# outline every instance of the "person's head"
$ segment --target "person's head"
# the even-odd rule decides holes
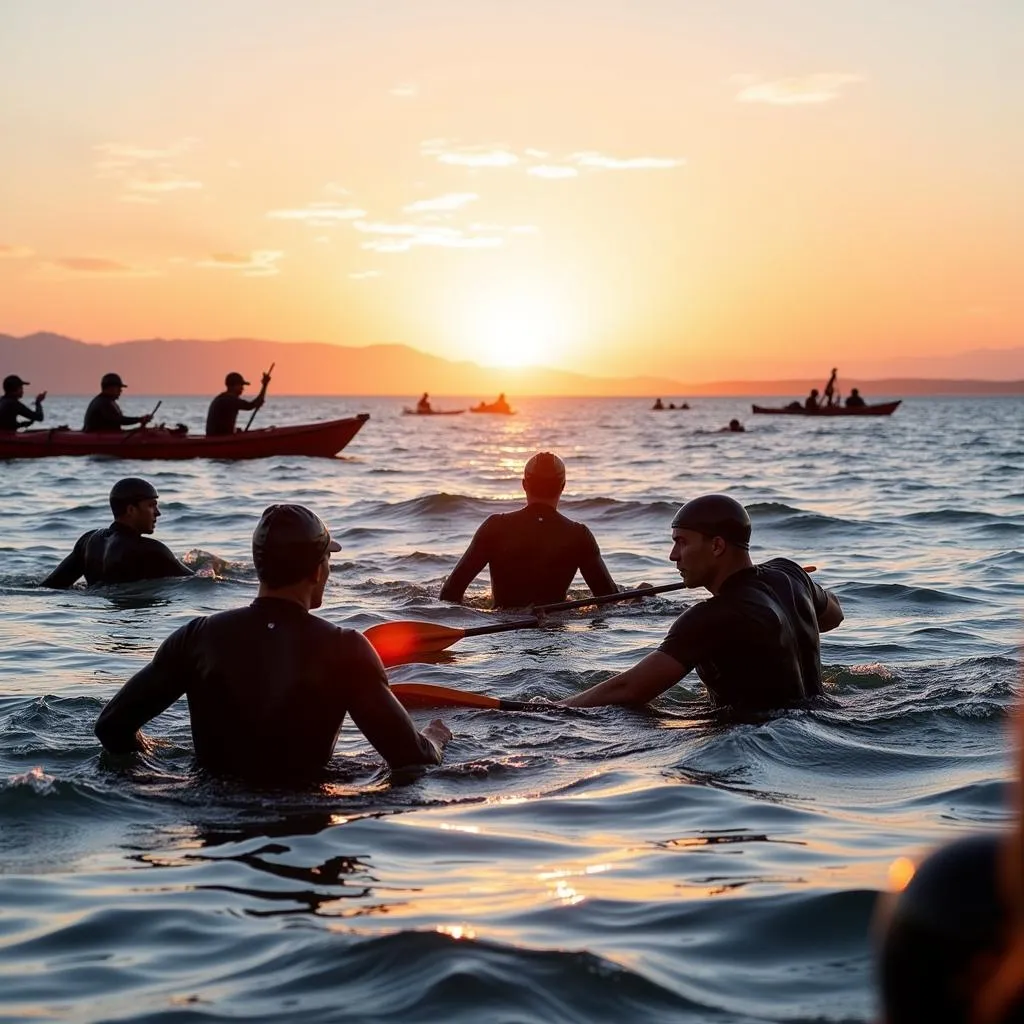
[[[529,501],[538,501],[557,504],[565,485],[565,467],[563,461],[557,456],[549,452],[539,452],[529,459],[524,468],[522,485]]]
[[[310,608],[321,607],[325,586],[330,574],[329,556],[332,552],[341,551],[341,547],[331,536],[323,521],[307,507],[297,504],[274,504],[265,509],[253,533],[252,546],[254,565],[261,584],[260,594],[282,593]]]
[[[108,395],[115,398],[119,397],[126,385],[117,373],[106,373],[101,379],[101,390],[103,394]]]
[[[22,380],[18,375],[9,375],[3,379],[3,391],[5,397],[22,398],[24,394],[24,387],[30,382]]]
[[[736,500],[721,494],[709,494],[692,499],[680,507],[671,523],[672,548],[670,556],[688,588],[704,587],[715,593],[720,583],[738,569],[750,565],[748,549],[751,532],[750,519],[744,507]]]
[[[226,375],[225,380],[225,387],[228,393],[238,396],[241,395],[245,387],[249,384],[240,373],[233,371]]]
[[[742,430],[742,425],[738,419],[732,419],[729,423],[729,427],[731,431],[738,431]]]
[[[130,477],[118,480],[110,491],[109,500],[112,514],[114,519],[141,534],[149,534],[154,532],[156,521],[161,515],[158,505],[158,493],[152,484],[143,478]]]
[[[816,397],[820,394],[817,388],[812,388],[810,394],[811,397]]]
[[[851,397],[859,396],[859,389],[855,387],[851,389],[850,393]]]

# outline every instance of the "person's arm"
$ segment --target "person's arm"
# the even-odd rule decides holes
[[[439,596],[440,600],[456,603],[461,602],[467,588],[470,584],[489,562],[489,556],[486,539],[489,518],[477,530],[468,548],[442,586]]]
[[[147,563],[147,578],[155,578],[193,576],[195,572],[180,561],[166,545],[161,542],[151,538],[144,538]]]
[[[823,592],[827,601],[822,611],[816,611],[819,633],[828,632],[838,627],[844,620],[844,615],[839,600],[833,592],[820,588]]]
[[[611,576],[609,571],[601,555],[597,542],[589,528],[583,525],[584,537],[580,563],[580,571],[593,596],[602,596],[618,592],[618,588]]]
[[[40,586],[55,589],[69,589],[84,574],[85,568],[84,554],[86,545],[89,539],[95,531],[88,531],[79,538],[72,551],[45,579],[41,581]]]
[[[391,768],[422,764],[441,764],[444,744],[451,738],[451,733],[440,720],[433,720],[422,732],[417,731],[408,713],[390,690],[383,664],[372,646],[360,632],[346,632],[344,658],[350,681],[348,711],[356,725]]]
[[[689,672],[692,666],[682,665],[674,658],[660,651],[655,651],[645,657],[633,667],[606,680],[580,693],[557,702],[561,706],[578,707],[592,707],[610,705],[642,705],[653,699],[678,682]]]
[[[95,734],[105,749],[117,755],[146,750],[148,746],[147,739],[140,728],[168,708],[186,692],[189,670],[185,653],[189,628],[198,620],[177,630],[163,641],[150,663],[132,676],[102,710],[94,728]]]
[[[17,409],[18,414],[27,418],[28,423],[19,424],[19,426],[26,426],[33,422],[39,422],[43,420],[44,416],[41,404],[41,399],[37,397],[34,409],[27,406],[19,401]]]

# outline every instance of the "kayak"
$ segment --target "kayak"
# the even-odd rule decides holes
[[[61,428],[0,433],[0,459],[90,455],[101,455],[125,459],[186,459],[190,458],[241,459],[259,458],[283,455],[331,457],[344,448],[354,437],[370,417],[363,413],[353,417],[296,426],[273,426],[221,436],[189,435],[183,431],[143,427],[116,433],[89,433]]]
[[[439,410],[421,411],[404,406],[403,411],[403,415],[431,416],[458,415],[463,413],[467,410]]]
[[[507,407],[495,407],[482,404],[470,408],[468,412],[475,413],[495,414],[506,415],[513,415],[515,411]]]
[[[766,407],[753,404],[752,411],[756,414],[775,414],[820,417],[825,416],[890,416],[901,403],[901,400],[891,402],[879,403],[860,407],[828,406],[809,411],[800,406],[795,408],[785,407]]]

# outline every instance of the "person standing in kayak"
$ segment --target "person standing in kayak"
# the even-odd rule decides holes
[[[35,398],[33,410],[23,403],[24,387],[30,382],[22,380],[18,375],[9,375],[3,379],[3,396],[0,400],[0,431],[15,431],[34,422],[42,422],[44,418],[42,404],[46,397],[46,391],[40,392]],[[27,422],[19,420],[18,416],[26,418]]]
[[[235,431],[237,417],[239,410],[255,410],[261,408],[265,401],[267,387],[271,380],[270,373],[263,373],[261,380],[261,389],[255,398],[248,400],[241,397],[243,389],[250,384],[237,372],[229,372],[225,378],[225,390],[214,398],[209,406],[206,424],[206,436],[232,435]]]
[[[439,596],[443,601],[461,602],[467,587],[485,566],[489,566],[494,607],[519,607],[563,601],[575,575],[580,571],[595,597],[614,593],[618,590],[603,560],[595,538],[585,525],[569,519],[556,510],[565,485],[565,466],[561,459],[549,452],[535,454],[525,465],[522,483],[528,504],[515,512],[492,515],[478,528],[467,550],[443,585]]]
[[[150,663],[130,678],[100,713],[94,733],[107,750],[122,755],[151,748],[140,728],[186,695],[197,762],[207,769],[255,783],[291,783],[316,780],[332,756],[346,713],[391,767],[439,764],[451,732],[437,719],[420,732],[391,691],[381,661],[367,639],[356,630],[339,627],[309,613],[321,605],[330,570],[330,554],[341,549],[317,515],[302,505],[284,504],[266,507],[252,537],[253,560],[260,583],[257,598],[247,607],[195,618],[166,637]]]
[[[87,585],[128,583],[141,580],[194,575],[193,571],[177,559],[166,545],[144,535],[153,533],[160,514],[158,503],[159,494],[150,482],[140,478],[124,478],[116,482],[108,496],[114,520],[108,527],[89,531],[79,538],[70,554],[42,581],[41,586],[56,589],[68,589],[84,575]]]
[[[672,521],[670,556],[688,588],[706,587],[713,596],[688,608],[676,620],[658,649],[629,669],[559,703],[577,707],[645,704],[675,684],[695,668],[714,704],[742,712],[772,710],[822,693],[819,634],[835,628],[844,620],[837,597],[814,582],[803,568],[785,557],[754,565],[749,557],[750,520],[742,504],[727,496],[715,493],[696,498],[681,506]]]
[[[127,416],[122,413],[118,401],[122,392],[127,387],[117,373],[106,373],[101,380],[101,392],[91,400],[85,414],[82,430],[88,433],[108,433],[119,432],[123,426],[138,425],[146,426],[152,418],[152,414],[148,413],[141,416]]]

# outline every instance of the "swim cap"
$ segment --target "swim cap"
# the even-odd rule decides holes
[[[524,468],[524,477],[538,480],[565,481],[565,467],[563,461],[555,455],[549,452],[539,452],[529,459]]]
[[[736,500],[722,494],[710,494],[694,498],[679,508],[671,523],[672,529],[686,529],[698,532],[710,538],[718,536],[734,546],[744,550],[748,550],[752,524],[744,507]]]
[[[113,386],[118,386],[123,388],[127,386],[117,373],[106,373],[101,380],[101,389]]]
[[[275,504],[265,509],[253,533],[252,546],[254,564],[260,580],[273,586],[280,586],[297,582],[310,573],[325,554],[342,550],[340,544],[333,540],[323,521],[307,507],[296,504]]]
[[[117,481],[110,492],[109,499],[112,505],[116,501],[125,505],[134,504],[147,499],[155,499],[159,497],[158,493],[151,483],[141,478],[128,477]]]
[[[1001,838],[988,833],[959,839],[930,854],[919,866],[904,890],[890,900],[883,914],[884,931],[879,950],[882,1000],[888,1024],[928,1021],[966,1022],[971,1019],[971,996],[978,990],[973,978],[979,954],[992,955],[1000,949],[1009,917],[1000,899],[998,883]]]

